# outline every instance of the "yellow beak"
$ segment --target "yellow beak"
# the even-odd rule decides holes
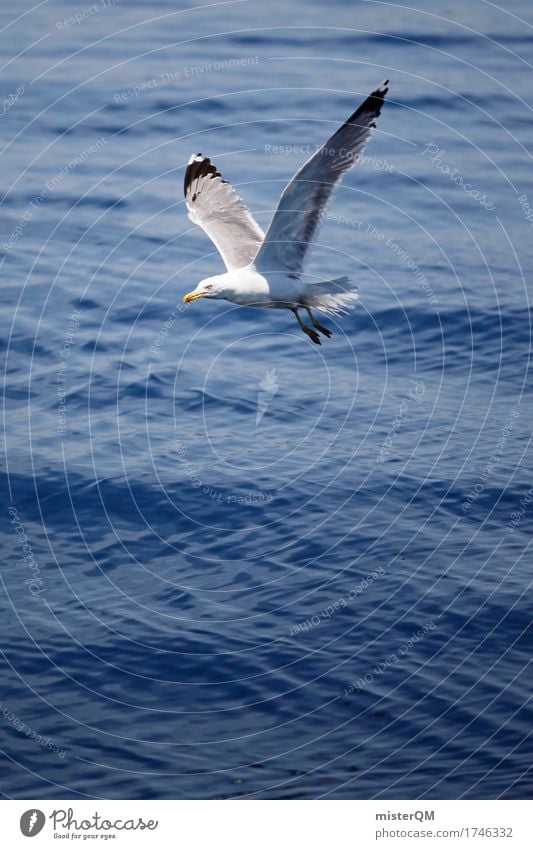
[[[197,291],[193,291],[183,296],[183,301],[184,303],[188,303],[200,298],[203,297],[203,293],[195,292]]]

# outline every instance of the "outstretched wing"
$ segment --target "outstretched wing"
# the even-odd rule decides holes
[[[301,271],[306,254],[321,222],[322,215],[333,190],[342,177],[358,160],[363,149],[370,137],[388,90],[388,79],[369,95],[369,96],[353,114],[316,153],[311,156],[286,187],[282,194],[276,211],[255,260],[256,269],[265,271],[286,270],[298,275]]]
[[[228,271],[240,268],[250,263],[256,255],[264,237],[263,232],[228,181],[224,180],[208,157],[198,154],[191,157],[186,168],[184,183],[185,199],[190,220],[202,228],[215,245],[223,259]]]

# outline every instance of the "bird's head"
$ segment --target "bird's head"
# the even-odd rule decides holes
[[[222,280],[220,276],[213,276],[200,281],[195,289],[184,296],[183,301],[185,304],[203,297],[219,299],[225,297],[225,288]]]

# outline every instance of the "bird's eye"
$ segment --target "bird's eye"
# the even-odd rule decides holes
[[[206,284],[206,290],[209,291],[213,289],[213,285],[212,284],[208,284],[207,286]]]

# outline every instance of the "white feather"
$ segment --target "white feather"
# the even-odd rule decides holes
[[[209,159],[198,153],[190,158],[185,175],[184,190],[189,219],[202,228],[214,243],[229,271],[248,265],[254,258],[264,238],[263,232],[249,211],[230,184],[224,180]]]

